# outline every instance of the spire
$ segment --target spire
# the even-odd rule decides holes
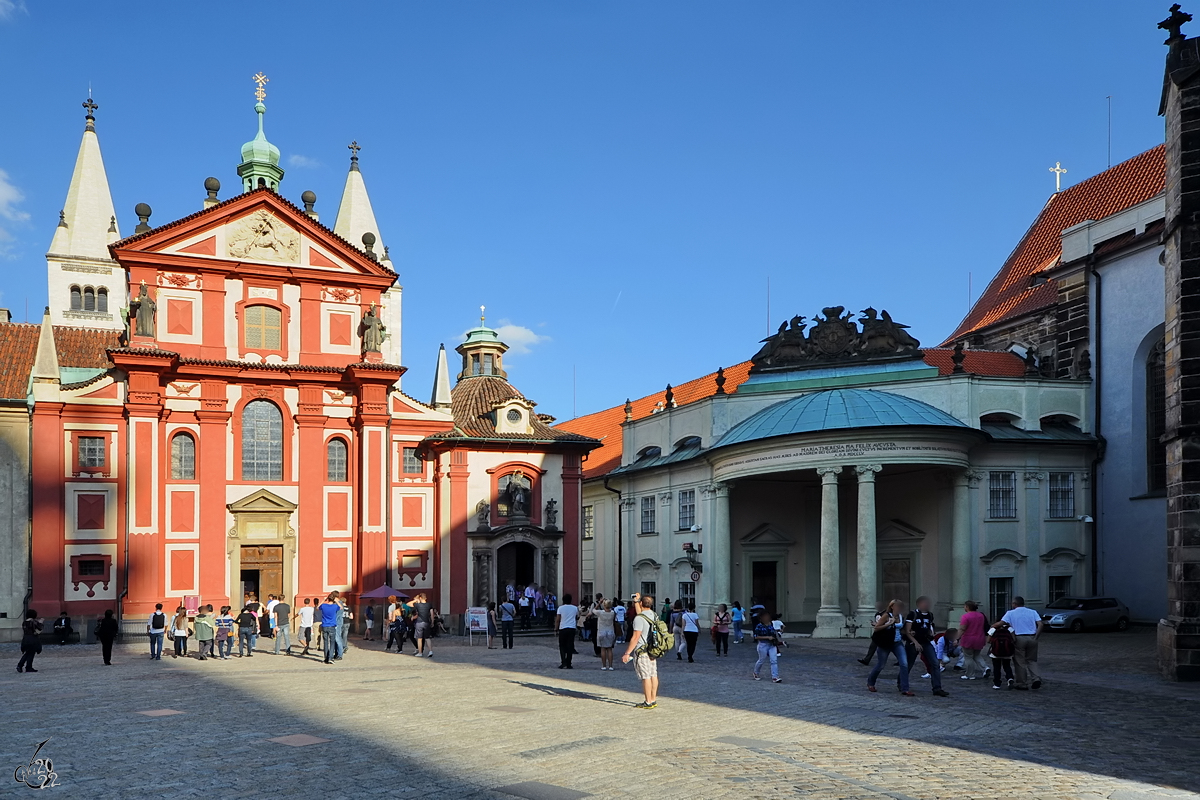
[[[60,370],[56,347],[54,330],[51,320],[50,310],[47,305],[41,325],[32,376],[35,383],[57,383],[60,379]]]
[[[449,411],[452,405],[450,380],[447,357],[445,348],[443,343],[439,351],[431,403],[435,409]]]
[[[285,171],[279,167],[280,150],[266,139],[264,128],[265,106],[264,101],[266,94],[264,86],[270,80],[259,71],[253,78],[257,86],[255,93],[257,100],[255,110],[258,120],[258,131],[254,139],[244,144],[241,150],[242,162],[237,169],[238,175],[242,178],[244,191],[248,192],[261,187],[269,188],[273,191],[277,191]]]
[[[100,107],[89,98],[82,106],[87,110],[85,127],[66,199],[49,251],[58,255],[80,256],[107,260],[111,259],[107,245],[118,238],[110,233],[110,226],[115,233],[115,212],[94,123],[94,111]]]
[[[361,242],[365,233],[372,233],[376,240],[372,247],[376,253],[387,253],[383,244],[358,162],[358,153],[361,148],[355,140],[348,147],[352,153],[350,165],[334,227],[334,232],[356,246]],[[385,257],[385,262],[390,260]]]

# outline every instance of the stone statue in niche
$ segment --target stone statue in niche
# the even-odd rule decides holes
[[[505,492],[509,517],[528,517],[529,511],[530,491],[527,480],[520,469],[509,476]]]
[[[358,333],[362,341],[362,353],[381,352],[382,345],[386,334],[386,329],[376,312],[376,307],[373,302],[369,309],[360,322]]]
[[[476,514],[479,529],[488,529],[490,518],[490,503],[486,500],[480,500],[476,507]]]
[[[155,337],[156,303],[149,295],[146,283],[142,281],[138,296],[130,303],[133,316],[134,334],[138,336]]]
[[[544,526],[547,528],[554,528],[557,524],[557,514],[558,516],[557,502],[555,499],[551,499],[546,503],[545,510]]]
[[[299,236],[268,211],[261,210],[232,225],[228,235],[228,252],[231,257],[299,263]]]

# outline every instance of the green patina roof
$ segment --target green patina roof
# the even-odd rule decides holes
[[[970,428],[964,423],[947,413],[925,403],[895,394],[880,391],[855,389],[833,389],[798,396],[765,408],[735,426],[712,446],[718,447],[781,436],[830,430],[898,426],[928,426]]]
[[[264,128],[265,104],[258,102],[255,107],[258,120],[258,132],[254,139],[244,144],[241,150],[243,163],[257,162],[278,165],[280,158],[280,150],[266,139]]]
[[[500,339],[496,331],[482,325],[468,331],[465,339],[464,344],[486,343],[499,343]]]

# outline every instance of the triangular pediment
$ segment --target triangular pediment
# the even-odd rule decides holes
[[[297,505],[265,489],[260,489],[247,496],[228,505],[228,509],[233,513],[246,512],[263,512],[290,513],[296,509]]]
[[[881,541],[921,542],[926,536],[926,532],[899,519],[892,519],[882,526],[877,528],[877,539]]]
[[[270,190],[260,189],[236,197],[166,225],[121,241],[114,246],[118,259],[131,259],[150,254],[160,255],[170,259],[163,265],[179,271],[186,271],[186,262],[175,259],[224,261],[234,269],[256,264],[309,269],[334,276],[396,278],[391,270],[373,259],[357,246],[346,241]]]
[[[740,541],[743,546],[752,545],[794,545],[795,540],[776,527],[768,523],[763,523],[746,534]]]

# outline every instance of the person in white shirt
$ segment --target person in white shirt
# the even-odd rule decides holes
[[[625,629],[626,609],[623,603],[618,602],[613,608],[615,616],[616,640],[617,645],[625,643],[625,638],[624,633]]]
[[[1033,689],[1037,690],[1042,686],[1042,680],[1036,666],[1038,658],[1038,638],[1043,626],[1040,615],[1035,611],[1026,607],[1024,597],[1018,596],[1013,599],[1011,610],[1004,615],[1002,621],[1008,624],[1016,639],[1014,658],[1014,666],[1016,675],[1015,688],[1019,690]]]
[[[699,617],[695,610],[694,601],[688,601],[687,607],[681,614],[680,621],[684,638],[686,642],[687,660],[690,664],[694,662],[694,655],[699,633]]]
[[[560,669],[572,669],[572,658],[574,651],[574,640],[577,632],[579,609],[572,601],[572,595],[568,593],[563,595],[563,603],[558,606],[555,621],[555,628],[558,638],[560,653]]]
[[[159,602],[155,607],[155,612],[151,614],[148,620],[147,632],[150,640],[150,659],[160,661],[167,624],[167,617],[163,611],[163,605]]]
[[[299,639],[303,642],[304,648],[301,655],[306,655],[309,651],[312,635],[312,630],[314,619],[314,610],[311,604],[311,598],[305,598],[304,605],[300,610],[299,615]]]

